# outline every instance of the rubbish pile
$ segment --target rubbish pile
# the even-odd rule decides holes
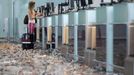
[[[94,70],[90,69],[88,66],[79,64],[77,63],[72,62],[74,61],[70,62],[67,62],[66,59],[59,55],[58,54],[58,53],[54,55],[52,54],[46,54],[45,51],[41,50],[37,49],[39,50],[22,50],[21,45],[9,44],[0,44],[0,75],[92,75],[92,74]]]

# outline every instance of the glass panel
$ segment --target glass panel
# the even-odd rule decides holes
[[[40,39],[39,37],[41,43],[42,39],[42,28],[40,28],[39,35]]]
[[[78,52],[79,58],[79,62],[83,62],[84,60],[81,58],[84,57],[85,45],[85,26],[78,26]]]
[[[65,49],[62,49],[62,27],[60,25],[58,28],[58,49],[61,51]]]
[[[96,36],[97,34],[96,38],[97,40],[96,43],[97,41],[96,48],[96,59],[100,61],[106,62],[106,25],[97,25],[96,27],[97,31],[96,29]]]
[[[69,55],[73,60],[74,48],[74,28],[75,27],[71,26],[69,28],[69,54],[71,55]]]
[[[43,27],[46,29],[44,29],[45,33],[44,37],[45,35],[44,39],[45,45],[46,43],[45,47],[47,50],[47,27]]]
[[[94,62],[93,66],[94,68],[98,73],[101,72],[103,73],[104,72],[105,74],[106,70],[106,25],[96,25],[96,50],[95,48],[96,56],[96,60],[98,61],[92,61]]]
[[[52,36],[51,37],[52,41],[51,39],[52,45],[52,49],[55,49],[56,45],[55,44],[55,39],[56,35],[55,37],[56,32],[55,31],[55,27],[52,27]]]
[[[54,41],[55,37],[55,27],[52,27],[52,43]],[[54,35],[54,39],[53,37]]]
[[[124,63],[127,51],[127,28],[125,24],[119,24],[117,25],[118,24],[114,25],[114,63],[115,65],[124,66]]]
[[[134,37],[134,23],[132,23],[129,25],[128,32],[128,45],[129,43],[128,48],[128,56],[134,57],[134,39],[133,41]]]

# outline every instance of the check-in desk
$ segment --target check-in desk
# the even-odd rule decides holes
[[[78,45],[79,45],[78,48],[79,55],[81,56],[81,53],[83,53],[85,58],[84,59],[85,63],[91,67],[93,67],[93,65],[94,61],[92,60],[96,59],[96,50],[95,52],[96,46],[96,24],[95,26],[96,22],[96,10],[80,10],[78,13]],[[83,44],[84,44],[84,46],[82,45],[79,44]],[[84,39],[79,39],[82,38]],[[84,31],[81,31],[82,30]],[[83,37],[80,37],[81,36]],[[85,43],[82,43],[83,42]],[[84,47],[81,47],[82,46]]]
[[[104,38],[105,39],[106,37],[106,44],[104,41],[103,44],[105,48],[101,48],[103,49],[99,51],[100,54],[100,52],[104,53],[103,58],[106,60],[102,62],[106,62],[106,72],[111,73],[113,72],[113,55],[114,57],[113,52],[113,23],[112,25],[113,21],[113,6],[103,6],[105,7],[100,7],[96,8],[96,23],[97,27],[96,25],[97,29],[97,33],[99,36],[99,38]],[[104,32],[103,34],[101,33]],[[102,50],[105,49],[107,50]],[[101,28],[103,29],[100,29]],[[99,35],[100,34],[102,35]],[[98,53],[98,50],[97,51]]]
[[[68,57],[69,53],[69,28],[68,24],[69,26],[68,19],[68,14],[61,14],[59,15],[58,16],[58,33],[59,33],[58,37],[59,37],[58,41],[59,41],[58,48],[65,56],[66,54],[66,59],[70,58]]]
[[[103,59],[104,57],[106,64],[106,71],[109,72],[113,73],[115,64],[114,61],[116,59],[114,55],[116,49],[113,47],[117,45],[116,44],[114,40],[115,39],[122,39],[123,36],[120,34],[124,33],[126,40],[127,38],[126,44],[126,48],[122,48],[125,49],[126,49],[126,56],[127,56],[125,65],[126,71],[125,70],[126,75],[134,75],[133,73],[134,67],[133,68],[134,62],[133,64],[134,53],[133,46],[134,42],[133,40],[134,34],[133,36],[134,30],[133,31],[134,25],[134,14],[133,16],[134,10],[133,12],[134,7],[134,3],[123,3],[119,4],[116,4],[112,6],[106,6],[98,7],[94,9],[86,10],[80,10],[77,12],[70,12],[65,14],[61,14],[55,15],[49,17],[45,17],[44,21],[47,28],[46,30],[47,36],[47,42],[52,42],[52,33],[56,34],[55,35],[55,40],[56,48],[62,52],[68,55],[70,50],[72,50],[73,55],[74,59],[76,62],[83,57],[87,58],[87,62],[86,63],[92,67],[93,63],[90,61],[95,61],[92,59],[95,59],[97,54],[96,53],[95,51],[97,51],[97,38],[104,38],[105,40],[102,44],[106,45],[105,46],[104,55]],[[125,30],[121,30],[123,25],[124,29]],[[71,49],[70,44],[73,45]],[[119,34],[119,35],[117,34],[118,32]],[[121,50],[120,47],[119,50]],[[101,54],[101,49],[100,52]],[[102,26],[102,30],[101,28]]]
[[[134,3],[121,3],[123,4],[118,4],[114,6],[114,24],[126,24],[126,33],[127,45],[126,52],[125,67],[125,75],[134,75],[134,65],[133,67],[134,63],[134,46],[133,48],[134,40],[133,42],[134,38],[133,40],[134,29],[134,25],[133,27],[134,23],[133,25],[134,17],[134,13],[133,15],[134,11],[133,12],[134,8]]]

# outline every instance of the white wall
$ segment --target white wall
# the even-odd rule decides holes
[[[5,33],[4,26],[5,28],[4,20],[5,18],[9,18],[9,28],[10,26],[9,32],[10,32],[8,36],[12,36],[12,26],[13,28],[12,24],[12,20],[11,22],[12,18],[11,15],[12,17],[12,11],[11,13],[12,8],[11,3],[12,0],[0,0],[0,18],[1,16],[0,21],[0,38],[6,37],[8,35]]]

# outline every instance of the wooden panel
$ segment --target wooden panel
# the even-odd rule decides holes
[[[64,44],[68,44],[69,42],[69,27],[68,26],[64,26],[63,29],[63,34],[62,43]]]

